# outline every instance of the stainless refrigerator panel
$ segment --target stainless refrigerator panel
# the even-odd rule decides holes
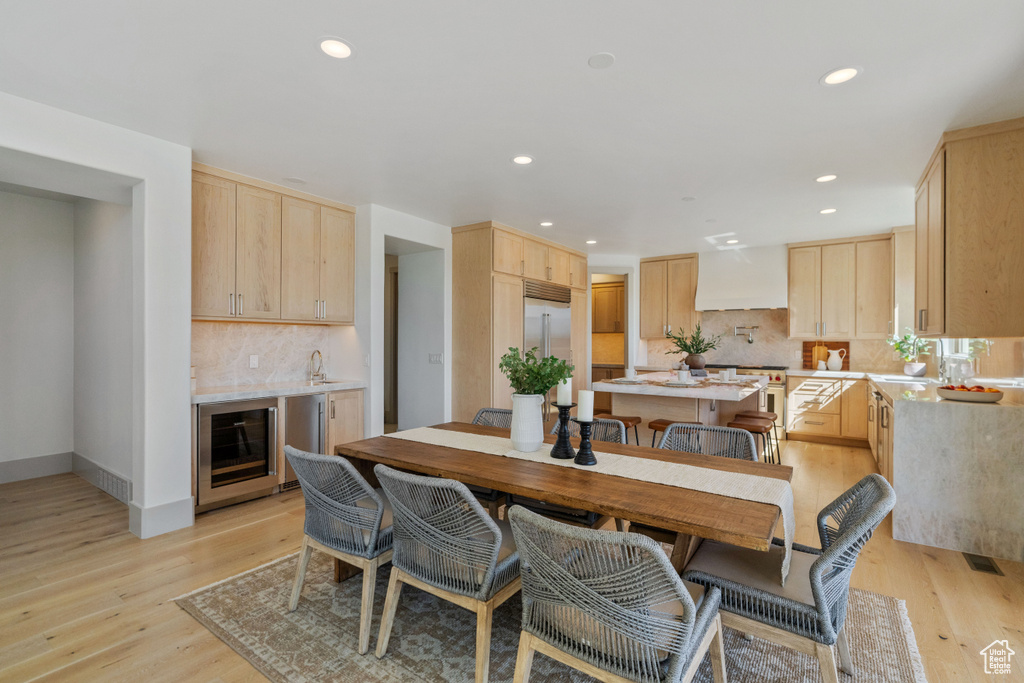
[[[304,451],[322,454],[325,448],[325,394],[313,394],[286,398],[285,413],[285,445]],[[285,483],[297,480],[297,478],[290,464],[286,462]]]

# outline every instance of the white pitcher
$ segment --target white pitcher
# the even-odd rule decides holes
[[[836,350],[829,350],[828,352],[829,356],[827,362],[827,368],[831,371],[840,371],[847,353],[846,349],[840,349]]]
[[[543,442],[543,420],[541,410],[544,397],[538,394],[512,394],[513,408],[511,430],[511,438],[514,449],[525,452],[532,452],[538,450]]]

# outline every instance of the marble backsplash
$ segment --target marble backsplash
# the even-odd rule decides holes
[[[192,321],[192,364],[195,368],[197,388],[244,385],[308,379],[309,359],[314,350],[320,349],[324,356],[324,368],[330,377],[331,368],[328,353],[328,327],[320,325],[301,325],[210,322]],[[253,369],[249,367],[249,355],[258,355],[259,368]]]
[[[703,313],[701,324],[704,334],[721,335],[722,339],[717,349],[704,355],[710,363],[726,363],[740,365],[777,365],[795,369],[802,368],[802,340],[788,339],[788,309],[761,309],[757,310],[708,311]],[[897,358],[885,340],[850,340],[850,370],[857,372],[902,373],[903,361]],[[670,340],[648,340],[647,345],[647,362],[637,364],[653,366],[669,366],[682,360],[683,355],[668,353],[676,347]],[[747,335],[735,335],[734,327],[759,327],[753,334],[754,343],[747,343]],[[928,356],[929,375],[935,375],[934,360]]]

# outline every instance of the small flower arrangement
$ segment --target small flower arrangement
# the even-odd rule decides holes
[[[921,338],[915,335],[912,329],[908,327],[906,329],[908,333],[901,337],[893,335],[886,340],[905,361],[909,363],[917,362],[919,356],[926,355],[931,355],[928,346],[931,340]]]
[[[534,347],[522,355],[517,347],[510,347],[508,352],[500,359],[499,368],[508,378],[515,394],[545,394],[562,381],[571,377],[574,367],[565,361],[552,356],[537,358],[538,347]]]

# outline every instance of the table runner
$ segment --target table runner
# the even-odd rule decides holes
[[[793,494],[789,481],[771,478],[617,454],[595,451],[598,462],[595,466],[578,466],[571,460],[561,460],[550,457],[551,444],[545,444],[538,452],[515,451],[510,438],[423,427],[390,434],[385,436],[404,440],[537,462],[598,472],[609,475],[661,484],[744,500],[769,504],[779,507],[783,523],[785,551],[781,569],[781,581],[783,586],[788,575],[795,525]]]

